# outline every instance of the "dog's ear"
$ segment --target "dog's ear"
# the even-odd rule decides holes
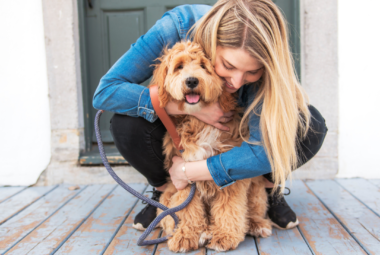
[[[159,86],[158,90],[160,105],[161,108],[164,108],[170,100],[170,97],[165,88],[162,84],[161,86]]]
[[[168,69],[168,67],[167,62],[165,57],[160,58],[161,63],[157,64],[155,69],[153,73],[153,77],[151,83],[151,85],[156,84],[154,85],[158,85],[158,95],[160,103],[160,107],[162,108],[166,106],[169,101],[169,96],[165,88],[165,80],[167,75]]]
[[[235,96],[233,94],[229,93],[224,89],[220,97],[219,98],[219,102],[220,106],[223,111],[224,112],[228,112],[236,109],[237,107],[237,100]]]
[[[201,56],[202,60],[201,62],[203,66],[203,67],[208,74],[209,77],[211,77],[211,80],[207,82],[207,86],[205,89],[204,95],[205,101],[211,102],[215,102],[218,101],[222,93],[224,85],[224,83],[221,78],[217,75],[212,64],[211,65],[211,61],[204,56]]]

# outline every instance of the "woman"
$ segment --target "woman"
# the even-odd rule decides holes
[[[164,47],[171,47],[180,40],[190,39],[202,45],[207,56],[211,59],[217,74],[225,80],[226,90],[231,93],[237,92],[239,96],[239,104],[246,109],[241,126],[249,125],[250,139],[232,150],[205,160],[186,164],[187,178],[180,168],[185,164],[181,158],[175,157],[169,173],[174,185],[179,189],[186,187],[188,178],[193,181],[212,180],[222,188],[232,184],[237,180],[263,175],[268,179],[266,186],[269,197],[268,215],[276,227],[283,229],[295,227],[298,223],[296,215],[287,204],[282,195],[286,178],[297,168],[306,162],[316,154],[322,145],[327,130],[324,119],[316,109],[307,103],[307,99],[298,81],[288,44],[287,31],[283,16],[275,4],[269,0],[219,0],[212,8],[204,5],[182,5],[168,12],[122,56],[102,79],[95,93],[93,104],[95,108],[115,112],[110,127],[116,146],[127,161],[148,179],[149,184],[155,187],[152,198],[158,200],[165,187],[168,174],[163,168],[162,139],[166,131],[163,125],[154,112],[147,88],[137,85],[151,76],[156,58],[160,56]],[[193,114],[197,118],[222,130],[228,130],[223,124],[230,120],[232,112],[223,113],[218,103]],[[148,205],[135,217],[134,228],[145,229],[156,216],[156,208]],[[165,109],[171,115],[182,114],[175,103],[169,103]]]

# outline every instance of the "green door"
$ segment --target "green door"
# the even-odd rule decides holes
[[[94,143],[96,143],[93,121],[96,113],[92,106],[92,98],[100,79],[109,69],[130,47],[139,37],[148,31],[165,12],[179,5],[186,4],[204,4],[213,5],[217,0],[105,0],[78,0],[79,14],[81,53],[81,61],[84,106],[85,118],[85,129],[86,151],[91,151]],[[298,6],[298,0],[277,0],[280,6],[285,12],[290,24],[295,27],[299,27]],[[112,144],[112,137],[109,130],[109,121],[113,113],[105,112],[101,118],[100,128],[104,142]],[[299,48],[299,43],[292,45]],[[293,52],[300,52],[294,48]],[[142,85],[148,85],[147,81]],[[294,41],[299,42],[299,38]],[[294,10],[297,6],[298,10]]]
[[[295,67],[299,78],[301,77],[300,49],[300,0],[272,0],[276,5],[280,7],[288,23],[289,32],[290,32],[289,42],[295,63]]]
[[[179,5],[186,4],[206,4],[213,5],[217,0],[190,0],[185,1],[173,0],[126,0],[122,1],[118,0],[81,0],[79,4],[81,31],[81,44],[82,62],[82,78],[84,89],[85,128],[86,146],[87,151],[92,149],[92,143],[96,142],[93,125],[93,121],[96,111],[92,106],[92,97],[98,85],[100,79],[109,69],[130,47],[140,36],[146,33],[165,12]],[[101,118],[100,128],[104,142],[108,143],[112,143],[112,137],[109,130],[109,121],[113,113],[105,112]],[[143,84],[148,84],[148,81]]]

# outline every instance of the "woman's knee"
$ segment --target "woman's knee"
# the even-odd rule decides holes
[[[316,154],[322,146],[323,143],[328,130],[325,120],[321,114],[314,106],[310,105],[309,108],[311,115],[310,125],[310,129],[307,135],[308,138],[312,140],[313,143],[317,150],[315,153]]]
[[[148,123],[144,123],[148,121],[141,118],[137,118],[128,116],[126,115],[114,114],[110,121],[110,130],[116,140],[120,137],[131,137],[144,133],[144,129],[148,127]]]
[[[126,138],[131,138],[128,140],[134,140],[138,139],[140,141],[148,136],[153,136],[153,138],[159,137],[165,133],[165,129],[160,120],[158,120],[152,123],[140,117],[133,117],[125,115],[116,114],[111,118],[110,125],[110,130],[114,137],[114,139],[119,140],[119,138],[125,139]]]
[[[299,159],[300,159],[299,166],[303,165],[318,153],[323,144],[325,137],[327,133],[328,129],[326,125],[325,120],[319,111],[313,106],[309,104],[309,109],[311,116],[310,123],[310,127],[307,134],[305,138],[300,141],[300,145],[298,149]]]
[[[311,116],[310,123],[310,127],[307,134],[305,138],[299,140],[300,143],[297,149],[297,153],[299,159],[297,167],[292,170],[295,170],[307,162],[318,153],[324,141],[328,129],[326,125],[325,120],[319,111],[313,106],[309,104],[309,109]],[[267,174],[263,175],[265,178],[271,182],[273,182],[272,173]]]
[[[132,117],[124,115],[115,114],[111,119],[110,130],[114,139],[115,144],[121,154],[128,160],[133,160],[144,156],[146,157],[152,154],[151,157],[157,157],[162,160],[162,140],[166,130],[161,121],[157,120],[153,123],[150,122],[140,117]]]
[[[328,129],[326,125],[325,120],[321,114],[314,106],[310,105],[309,104],[309,109],[311,116],[310,125],[312,129],[312,130],[319,134],[323,134],[321,135],[323,136],[327,133]]]

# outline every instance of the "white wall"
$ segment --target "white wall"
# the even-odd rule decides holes
[[[339,114],[340,125],[339,135],[339,177],[355,177],[380,178],[380,163],[377,161],[380,157],[380,31],[380,17],[379,13],[380,7],[380,1],[368,0],[361,0],[360,2],[352,0],[340,0],[338,6],[339,70],[339,89],[340,101],[339,105],[340,109]]]
[[[27,185],[35,183],[40,174],[47,166],[50,160],[50,121],[47,76],[43,23],[42,4],[41,0],[14,0],[10,1],[0,0],[0,10],[2,10],[0,17],[0,114],[1,121],[0,128],[0,185]]]
[[[321,179],[334,178],[339,170],[338,149],[338,138],[339,124],[338,117],[339,113],[338,86],[339,81],[338,70],[338,19],[337,15],[338,11],[338,0],[300,0],[301,8],[301,64],[302,86],[306,91],[310,99],[310,103],[315,106],[325,119],[329,131],[325,139],[322,147],[315,157],[295,172],[293,176],[300,179]]]

